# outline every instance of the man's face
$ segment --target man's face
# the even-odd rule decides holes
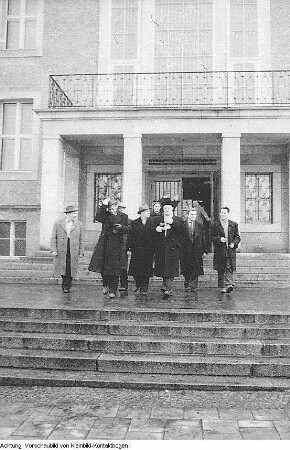
[[[141,219],[146,219],[150,217],[150,210],[148,209],[146,210],[141,212]]]
[[[75,212],[71,212],[66,214],[68,222],[69,221],[74,221],[77,217],[77,211],[73,211]]]
[[[189,210],[188,217],[190,221],[192,221],[196,220],[196,214],[197,216],[196,210],[191,210],[190,212]]]
[[[164,213],[165,216],[169,216],[172,215],[173,209],[174,208],[170,205],[164,205],[163,209]]]
[[[226,221],[228,220],[228,216],[229,214],[227,209],[223,208],[220,211],[220,218],[222,221]]]
[[[109,209],[110,213],[115,214],[117,213],[118,206],[116,205],[118,204],[111,204],[109,207]]]
[[[155,213],[159,213],[161,208],[161,207],[160,203],[155,203],[153,206],[153,212]]]

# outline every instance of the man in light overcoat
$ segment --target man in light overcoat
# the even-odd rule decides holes
[[[54,257],[54,272],[55,276],[62,276],[62,288],[64,293],[69,293],[72,283],[72,279],[76,277],[78,268],[78,261],[80,256],[83,256],[84,252],[84,239],[82,223],[77,218],[77,213],[78,209],[74,206],[67,206],[64,212],[65,213],[65,217],[55,222],[53,228],[51,239],[51,252]]]

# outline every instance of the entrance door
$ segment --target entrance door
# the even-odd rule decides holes
[[[169,192],[170,194],[170,198],[173,199],[175,195],[178,196],[178,199],[181,200],[181,181],[180,179],[174,180],[175,181],[161,179],[157,180],[155,179],[151,185],[151,205],[155,200],[159,200],[163,197],[164,193]],[[181,215],[182,211],[181,205],[181,201],[180,202],[175,210],[175,214],[179,216]]]
[[[192,203],[195,199],[200,202],[203,202],[203,206],[208,215],[212,217],[212,182],[211,177],[198,177],[182,178],[182,183],[183,205],[183,211],[192,207]]]

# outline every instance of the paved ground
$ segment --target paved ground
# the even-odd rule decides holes
[[[0,387],[0,439],[10,440],[59,439],[90,439],[173,440],[177,439],[184,440],[286,440],[290,439],[290,394],[272,393],[202,392],[190,391],[138,391],[107,389],[69,388],[38,388]]]
[[[290,440],[290,392],[227,392],[126,390],[108,389],[37,387],[30,388],[12,387],[0,387],[0,439],[10,440],[27,439],[147,439],[233,440],[251,439]],[[180,308],[202,310],[245,311],[272,311],[276,313],[290,313],[289,289],[265,289],[249,288],[237,289],[230,295],[223,296],[215,289],[200,289],[196,295],[178,289],[169,301],[163,301],[158,286],[152,287],[147,300],[142,300],[130,292],[128,297],[118,297],[114,302],[104,298],[98,286],[75,286],[70,294],[62,294],[60,286],[26,285],[5,285],[1,284],[1,306],[55,308],[99,308],[104,306],[168,308]]]
[[[116,299],[110,300],[108,296],[104,297],[100,286],[84,285],[75,285],[69,294],[63,294],[60,285],[7,284],[1,284],[1,307],[19,307],[62,308],[81,308],[88,309],[101,308],[105,306],[124,307],[158,308],[162,309],[175,308],[200,310],[237,311],[252,312],[271,311],[275,313],[290,313],[289,288],[237,288],[230,294],[221,294],[218,289],[210,288],[200,288],[197,293],[185,292],[181,283],[175,284],[174,295],[167,300],[163,300],[159,285],[155,283],[150,289],[147,299],[143,299],[138,295],[133,294],[133,284],[129,285],[129,296],[118,295]]]

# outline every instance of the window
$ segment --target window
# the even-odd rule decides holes
[[[16,221],[8,222],[0,221],[0,256],[26,256],[26,222],[22,221]]]
[[[1,115],[0,134],[0,170],[5,171],[22,170],[26,171],[31,169],[32,137],[32,103],[11,103],[2,103]]]
[[[231,57],[254,57],[258,55],[258,9],[257,0],[231,0],[230,5],[230,39]]]
[[[138,22],[138,0],[112,0],[111,34],[111,59],[128,60],[137,59],[137,44]]]
[[[95,174],[95,212],[105,198],[109,197],[117,200],[121,200],[121,188],[122,174]]]
[[[245,222],[252,224],[256,223],[267,224],[272,224],[272,174],[262,173],[257,174],[249,173],[245,175]]]
[[[212,35],[213,23],[212,0],[156,0],[156,6],[155,23],[156,21],[155,46],[156,50],[155,57],[155,69],[157,72],[170,71],[207,71],[212,70]]]
[[[5,16],[5,49],[8,50],[22,50],[20,49],[31,50],[36,49],[36,38],[37,12],[38,0],[4,0]]]

